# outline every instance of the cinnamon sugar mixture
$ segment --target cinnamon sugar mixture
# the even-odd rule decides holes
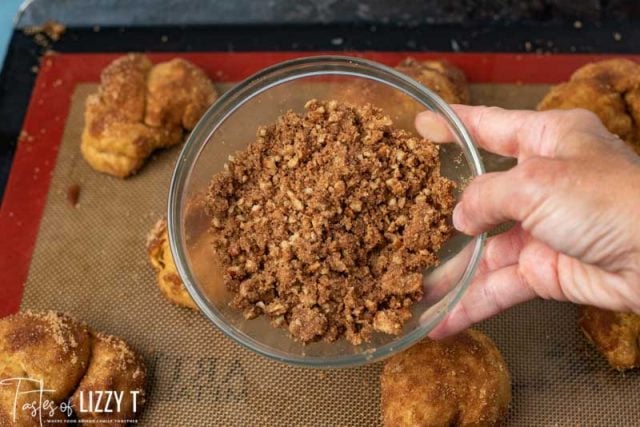
[[[449,219],[454,203],[453,182],[441,176],[437,145],[394,127],[391,120],[378,109],[370,105],[355,107],[341,103],[310,100],[303,115],[289,111],[271,125],[259,128],[256,141],[228,161],[223,171],[212,178],[207,202],[215,250],[226,269],[224,282],[235,296],[231,305],[242,310],[248,320],[263,314],[269,316],[274,326],[286,328],[294,339],[303,342],[322,340],[331,342],[343,336],[355,345],[368,341],[373,331],[397,335],[410,317],[410,307],[422,297],[422,269],[438,264],[437,252],[452,230]]]

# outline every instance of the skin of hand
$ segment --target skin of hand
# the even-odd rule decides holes
[[[508,171],[488,173],[475,178],[465,190],[453,214],[454,227],[467,235],[477,235],[507,221],[517,222],[513,229],[488,239],[476,277],[461,301],[430,335],[433,339],[451,335],[517,304],[537,297],[596,306],[607,309],[640,313],[640,158],[617,137],[609,133],[594,114],[585,110],[553,110],[542,112],[507,110],[494,107],[477,107],[453,105],[453,109],[463,122],[477,145],[496,154],[517,158],[517,165]],[[416,116],[416,129],[425,137],[436,142],[449,142],[454,140],[440,116],[429,111]]]

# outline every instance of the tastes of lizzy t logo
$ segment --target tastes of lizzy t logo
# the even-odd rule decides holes
[[[46,397],[56,390],[46,389],[43,380],[21,377],[0,379],[0,387],[4,398],[9,400],[4,408],[9,411],[8,415],[14,423],[25,417],[29,417],[38,421],[40,426],[50,422],[68,422],[74,411],[79,415],[84,413],[101,414],[113,414],[115,420],[122,422],[135,422],[135,420],[121,420],[118,416],[122,409],[122,405],[125,395],[125,391],[102,390],[80,391],[78,398],[78,407],[74,408],[67,402],[58,403]],[[132,412],[137,413],[137,400],[139,391],[129,391],[131,396]],[[13,392],[6,393],[7,390],[13,390]]]

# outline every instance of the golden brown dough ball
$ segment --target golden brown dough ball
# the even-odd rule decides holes
[[[167,147],[177,144],[182,140],[182,130],[178,128],[155,128],[149,127],[138,121],[132,121],[128,119],[118,110],[103,103],[97,95],[90,95],[87,100],[85,108],[85,126],[82,136],[81,151],[85,159],[95,170],[121,178],[125,178],[140,169],[147,159],[155,149]]]
[[[470,329],[457,335],[438,341],[426,339],[407,350],[388,359],[385,364],[381,378],[381,396],[383,423],[386,427],[417,426],[498,426],[507,413],[511,400],[511,386],[508,368],[495,344],[481,332]]]
[[[125,342],[119,338],[99,333],[94,333],[91,338],[92,345],[91,350],[92,354],[89,366],[77,389],[71,398],[70,402],[79,420],[97,422],[101,425],[127,425],[123,421],[136,419],[138,414],[145,402],[145,391],[146,371],[144,363],[140,356]],[[89,396],[104,390],[115,390],[121,393],[121,400],[118,408],[116,399],[111,399],[110,404],[100,409],[108,409],[112,413],[91,411],[87,411],[90,406]],[[80,408],[85,408],[85,412],[81,412]]]
[[[25,312],[0,319],[0,379],[8,384],[0,388],[0,425],[10,425],[25,426],[38,425],[37,418],[31,416],[29,412],[22,409],[22,405],[17,406],[15,413],[16,417],[14,422],[14,403],[17,387],[22,391],[37,390],[41,387],[32,381],[23,380],[20,384],[10,380],[16,378],[24,378],[43,381],[43,389],[50,390],[44,394],[43,398],[59,404],[72,393],[87,368],[90,356],[89,333],[85,325],[64,314],[52,312],[42,313]],[[33,395],[20,395],[22,403],[33,400]],[[61,419],[60,414],[54,412],[53,419]]]
[[[153,66],[146,56],[141,54],[129,54],[114,61],[103,70],[98,92],[88,97],[85,109],[85,123],[82,135],[81,150],[84,158],[95,170],[123,178],[138,171],[154,150],[171,146],[182,142],[184,129],[191,130],[202,114],[217,97],[217,92],[202,70],[185,60],[177,59]]]
[[[632,313],[622,313],[589,306],[580,306],[579,324],[585,335],[605,358],[612,367],[620,371],[640,367],[640,315]]]
[[[438,60],[418,61],[412,58],[407,58],[395,67],[395,69],[407,75],[435,92],[446,102],[452,104],[467,104],[470,100],[470,94],[465,74],[461,70],[445,60]]]
[[[170,250],[167,232],[167,224],[165,219],[160,219],[154,226],[147,238],[147,250],[150,262],[157,273],[157,282],[161,292],[168,301],[181,306],[193,309],[197,309],[197,307],[187,291],[178,273]]]
[[[129,54],[115,60],[104,69],[101,74],[101,81],[97,95],[105,105],[116,110],[126,119],[136,122],[141,121],[145,114],[146,96],[147,89],[146,85],[147,77],[153,65],[146,56],[141,54]]]
[[[43,313],[23,312],[0,320],[0,348],[2,372],[6,369],[16,372],[21,370],[22,373],[34,378],[41,378],[46,380],[47,387],[54,389],[50,396],[56,400],[61,400],[70,394],[84,373],[90,356],[90,348],[88,342],[88,331],[85,325],[64,314],[52,312]]]
[[[609,131],[617,135],[640,153],[640,65],[632,61],[624,59],[613,59],[588,64],[575,71],[568,82],[552,87],[548,93],[538,105],[538,110],[582,108],[589,110],[597,115]]]
[[[33,407],[34,402],[34,398],[39,399],[41,388],[36,382],[22,380],[19,385],[20,394],[16,395],[16,391],[18,386],[16,381],[11,380],[16,377],[0,377],[0,381],[3,383],[0,387],[0,426],[5,427],[41,427],[41,425],[50,425],[50,423],[64,423],[66,417],[60,410],[49,410],[49,402],[53,402],[50,395],[45,391],[42,395],[42,399],[47,405],[47,409],[40,411]],[[40,417],[42,417],[42,424],[40,424]],[[56,407],[60,402],[55,402]]]
[[[60,423],[64,425],[66,418],[64,414],[58,410],[51,411],[49,402],[54,402],[49,393],[44,392],[42,397],[47,406],[46,410],[39,411],[33,408],[34,398],[38,401],[41,388],[37,382],[22,380],[18,385],[17,381],[12,379],[19,377],[13,376],[0,376],[0,380],[3,384],[0,385],[0,427],[41,427],[41,425],[50,425],[50,423]],[[20,393],[16,395],[19,386]],[[40,424],[40,417],[42,417],[42,424]],[[57,406],[60,402],[53,403]]]
[[[145,122],[148,126],[159,127],[182,127],[188,130],[193,129],[200,118],[217,97],[217,93],[213,84],[202,70],[186,60],[177,58],[170,61],[158,64],[152,68],[147,82],[148,94]]]
[[[365,80],[359,80],[354,83],[336,83],[330,93],[330,97],[338,101],[356,105],[364,105],[369,103],[383,110],[393,121],[395,126],[414,132],[415,126],[414,122],[416,114],[426,109],[412,98],[390,87],[377,83]],[[418,61],[412,58],[406,58],[394,68],[416,80],[439,95],[446,103],[460,103],[465,104],[470,102],[469,88],[463,71],[444,60]]]
[[[40,427],[40,416],[44,424],[55,420],[63,424],[69,414],[64,407],[69,397],[78,419],[95,419],[94,414],[82,412],[77,404],[82,394],[87,398],[89,391],[113,392],[122,393],[121,413],[108,414],[112,420],[135,420],[144,403],[144,387],[146,372],[141,358],[121,339],[93,332],[87,326],[67,315],[54,312],[36,313],[28,311],[0,319],[0,383],[0,426]],[[132,412],[132,391],[137,392],[137,413]],[[40,407],[39,390],[44,390]],[[31,403],[31,408],[22,406]],[[33,407],[34,399],[37,405]]]

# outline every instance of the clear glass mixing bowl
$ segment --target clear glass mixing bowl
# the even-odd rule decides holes
[[[455,234],[441,250],[439,267],[424,271],[425,297],[412,308],[413,316],[406,324],[401,335],[374,334],[372,341],[356,347],[343,339],[333,343],[318,342],[304,345],[292,340],[286,330],[273,328],[264,317],[246,321],[241,312],[229,306],[231,296],[222,283],[221,267],[214,261],[208,231],[209,219],[204,211],[204,200],[211,177],[222,169],[229,156],[254,141],[258,126],[273,123],[276,118],[288,110],[302,112],[305,102],[312,98],[354,102],[370,102],[381,107],[400,126],[415,132],[413,125],[416,112],[427,109],[441,115],[448,124],[455,140],[441,146],[442,174],[458,183],[458,192],[471,178],[483,173],[484,169],[479,153],[464,126],[444,101],[431,91],[412,79],[386,66],[359,58],[336,56],[318,56],[289,61],[268,68],[250,77],[227,92],[207,111],[189,137],[178,159],[169,192],[168,225],[171,248],[178,270],[189,292],[204,315],[233,340],[258,353],[273,359],[297,365],[317,367],[339,367],[354,366],[382,359],[408,347],[425,336],[459,300],[468,286],[479,261],[485,236],[471,237]]]

